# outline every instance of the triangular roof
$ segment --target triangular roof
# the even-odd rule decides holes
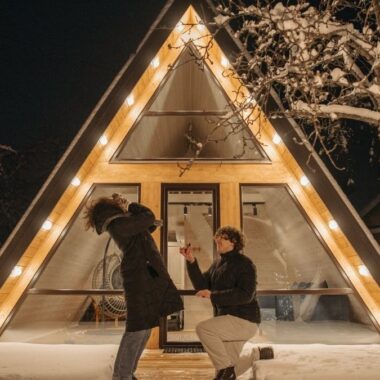
[[[85,176],[90,166],[89,162],[95,162],[103,153],[97,143],[106,129],[116,135],[125,134],[128,130],[119,127],[125,118],[133,117],[123,105],[128,95],[132,92],[149,70],[150,63],[158,52],[164,58],[168,54],[167,40],[175,38],[173,30],[183,15],[191,13],[194,18],[194,9],[204,20],[211,20],[213,12],[212,5],[210,1],[170,0],[165,6],[134,55],[125,65],[93,111],[40,191],[2,248],[0,259],[0,286],[6,286],[12,269],[25,255],[27,251],[37,244],[53,247],[66,226],[55,232],[45,241],[46,236],[40,230],[43,223],[53,211],[58,214],[63,212],[67,205],[63,199],[83,199],[90,186],[83,186],[77,190],[70,186],[72,179],[79,173]],[[294,137],[300,137],[301,133],[294,121],[274,120],[268,127],[268,134],[273,135],[275,131],[282,139],[284,145],[280,152],[282,159],[293,164],[296,177],[303,173],[309,178],[314,190],[310,196],[327,219],[332,214],[339,225],[341,232],[338,236],[329,236],[325,237],[329,243],[343,249],[351,250],[353,257],[368,267],[374,280],[362,281],[354,270],[355,265],[345,257],[337,257],[337,261],[345,262],[345,270],[357,291],[365,298],[365,294],[370,295],[365,301],[367,306],[376,322],[380,323],[379,299],[380,269],[380,254],[378,245],[348,200],[316,153],[312,154],[311,161],[306,165],[310,151],[310,146],[296,144]],[[22,298],[25,291],[38,273],[39,268],[31,268],[28,275],[19,280],[23,283],[18,287],[18,293],[13,295],[12,306],[0,313],[0,329],[10,317],[14,307]],[[217,41],[226,56],[230,56],[239,46],[228,29],[218,33]],[[161,76],[149,74],[152,80],[150,84],[144,83],[148,89],[152,93]],[[270,106],[276,108],[276,97],[274,93]],[[116,147],[107,147],[108,154],[113,154]],[[318,226],[319,233],[323,234],[324,226]],[[145,102],[151,97],[147,93]]]

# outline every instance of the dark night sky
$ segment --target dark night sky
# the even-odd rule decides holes
[[[10,0],[0,2],[1,58],[1,123],[0,142],[17,147],[43,140],[49,135],[62,139],[62,144],[67,145],[78,130],[114,77],[142,39],[165,1],[161,0],[66,0],[48,1]]]
[[[13,210],[6,213],[6,218],[0,218],[1,242],[22,214],[58,160],[115,76],[136,48],[166,1],[160,0],[0,0],[0,66],[1,70],[0,101],[0,144],[8,144],[18,151],[18,157],[9,158],[7,175],[2,180],[0,199]],[[349,173],[340,174],[337,178],[358,208],[379,190],[374,165],[368,165],[368,134],[356,132],[351,147],[355,153],[349,158],[350,166]],[[345,186],[350,175],[354,176],[355,184],[349,187]]]

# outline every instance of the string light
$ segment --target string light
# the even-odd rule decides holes
[[[71,182],[72,185],[76,187],[78,187],[81,183],[80,179],[78,177],[74,177]]]
[[[22,273],[22,267],[20,266],[15,266],[12,271],[10,275],[11,278],[12,276],[12,278],[20,276]]]
[[[359,265],[358,269],[359,273],[363,276],[370,276],[370,273],[368,269],[365,265]]]
[[[335,230],[339,228],[337,227],[339,227],[337,222],[334,220],[330,220],[328,223],[328,225],[331,230]]]
[[[53,225],[51,221],[48,218],[42,225],[42,229],[46,231],[50,230],[51,229]]]
[[[273,137],[272,139],[273,143],[277,145],[281,143],[282,140],[280,136],[276,133]]]
[[[131,93],[126,99],[126,104],[127,102],[128,106],[132,106],[134,103],[134,97]]]
[[[159,66],[160,62],[159,57],[155,57],[151,62],[151,66],[154,68],[157,68]]]
[[[104,135],[102,135],[99,140],[100,144],[104,146],[108,143],[108,140],[106,136]]]
[[[228,68],[229,62],[229,61],[224,55],[221,60],[221,65],[226,68],[227,66]]]
[[[303,186],[307,186],[310,182],[308,178],[304,175],[303,175],[300,180],[301,185]]]

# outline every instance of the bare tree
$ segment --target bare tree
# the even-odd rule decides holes
[[[208,46],[199,46],[202,53],[197,59],[203,61],[209,59],[208,50],[218,32],[223,28],[227,29],[239,43],[241,51],[230,60],[233,70],[225,70],[225,75],[236,77],[251,93],[248,97],[238,91],[235,99],[236,113],[243,114],[252,113],[252,99],[260,110],[264,110],[268,118],[292,118],[301,126],[307,139],[316,150],[328,157],[335,168],[339,168],[333,153],[347,150],[348,138],[347,123],[365,124],[376,132],[377,140],[380,134],[380,0],[286,0],[282,2],[277,0],[226,0],[212,0],[217,15],[210,24],[214,28]],[[275,109],[267,109],[268,99],[274,90],[280,105]],[[222,125],[227,126],[232,118],[223,120]],[[196,45],[198,41],[189,41]],[[374,154],[372,146],[370,154]]]

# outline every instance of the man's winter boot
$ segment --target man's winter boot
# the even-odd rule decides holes
[[[228,367],[218,371],[217,376],[215,379],[216,380],[236,380],[236,375],[234,369],[234,367]]]
[[[260,353],[259,359],[262,360],[273,359],[274,357],[274,352],[272,347],[268,346],[269,347],[259,347],[259,355]]]

